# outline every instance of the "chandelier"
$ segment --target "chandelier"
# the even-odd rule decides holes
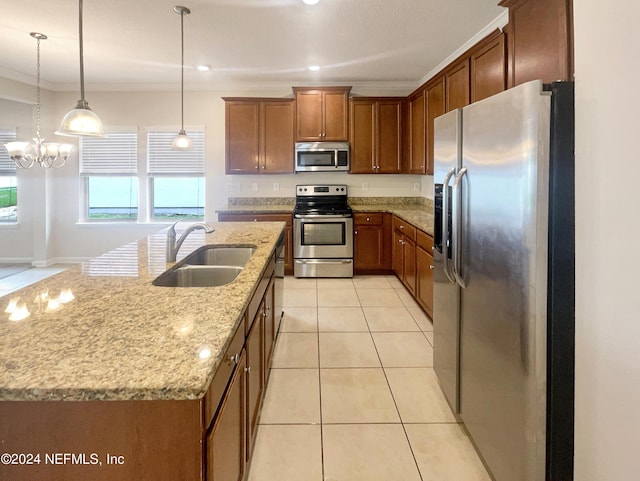
[[[19,141],[4,144],[8,152],[10,157],[18,168],[31,168],[36,162],[41,166],[47,168],[54,168],[61,167],[69,157],[73,149],[73,145],[47,142],[40,136],[40,102],[41,98],[40,87],[40,40],[44,40],[48,37],[42,33],[32,32],[29,34],[37,40],[37,65],[36,114],[36,135],[32,143]]]

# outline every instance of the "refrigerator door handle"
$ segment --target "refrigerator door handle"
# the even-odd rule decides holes
[[[449,239],[450,235],[449,230],[449,224],[448,220],[449,216],[449,198],[447,190],[452,177],[455,175],[455,167],[452,167],[447,173],[443,181],[442,206],[442,249],[443,269],[446,276],[452,284],[457,284],[456,279],[452,273],[450,264],[449,263]]]
[[[462,225],[462,211],[461,207],[462,199],[462,191],[461,186],[462,180],[467,172],[467,167],[461,168],[456,176],[452,191],[452,255],[453,273],[458,285],[462,288],[466,288],[462,273],[460,261],[461,261],[461,251],[462,237],[461,233]]]

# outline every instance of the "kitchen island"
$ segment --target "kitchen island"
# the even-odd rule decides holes
[[[178,254],[178,260],[203,245],[231,245],[256,246],[256,250],[238,277],[228,285],[200,288],[157,287],[151,282],[174,264],[165,262],[165,233],[159,233],[122,247],[0,299],[2,312],[15,297],[25,303],[31,315],[20,321],[10,321],[3,311],[0,323],[0,452],[11,455],[0,462],[0,480],[127,480],[142,479],[167,480],[232,479],[214,473],[212,432],[226,399],[222,395],[249,358],[243,347],[256,318],[265,318],[266,292],[273,270],[276,246],[285,224],[275,223],[217,223],[211,235],[196,231],[188,237]],[[71,290],[74,298],[60,307],[49,306],[43,292],[56,299],[62,290]],[[261,382],[240,384],[242,394],[257,385],[262,393],[265,361],[253,376]],[[262,358],[267,349],[263,339],[250,355]],[[226,459],[227,471],[234,469],[234,459]],[[259,333],[270,331],[261,324]],[[244,415],[246,406],[236,407]],[[232,360],[226,357],[233,347]],[[240,435],[244,444],[244,427]],[[244,446],[240,458],[245,459]]]

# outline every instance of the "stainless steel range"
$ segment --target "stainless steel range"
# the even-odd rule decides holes
[[[353,213],[347,202],[347,185],[297,185],[296,190],[296,201],[293,224],[294,262],[294,277],[353,277]]]

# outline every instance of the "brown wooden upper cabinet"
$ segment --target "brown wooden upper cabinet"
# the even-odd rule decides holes
[[[445,78],[440,74],[427,83],[426,88],[427,105],[426,118],[427,125],[426,132],[426,174],[433,175],[434,170],[434,119],[439,116],[445,113]]]
[[[470,88],[469,65],[469,58],[465,57],[454,64],[444,71],[445,83],[446,112],[469,105],[470,101]]]
[[[426,107],[427,103],[425,90],[423,88],[413,93],[408,100],[408,109],[407,118],[409,123],[408,128],[408,145],[406,151],[407,152],[404,171],[405,173],[422,174],[426,174]]]
[[[241,98],[224,98],[225,102],[226,130],[226,161],[225,165],[227,174],[254,174],[287,173],[293,172],[294,148],[294,100]]]
[[[509,58],[508,75],[508,86],[512,87],[531,80],[540,79],[544,82],[550,82],[558,80],[573,80],[573,35],[572,0],[502,0],[498,5],[509,8],[509,24],[504,28],[507,34]]]
[[[351,98],[350,103],[350,126],[351,160],[350,173],[371,173],[394,174],[402,172],[402,133],[403,99],[395,98]]]
[[[471,90],[470,88],[471,102],[475,102],[491,96],[505,90],[506,86],[506,64],[505,37],[504,33],[496,33],[496,36],[489,37],[484,41],[471,53],[470,60]]]
[[[351,87],[324,87],[320,88],[308,87],[293,87],[296,100],[296,141],[348,141],[348,97]]]

